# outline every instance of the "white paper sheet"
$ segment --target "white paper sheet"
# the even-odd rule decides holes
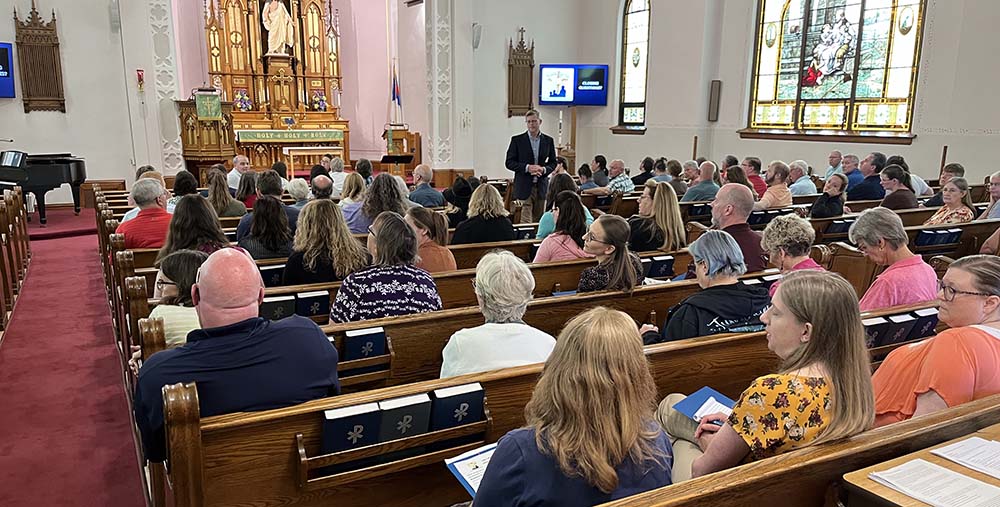
[[[985,483],[921,459],[915,459],[888,470],[872,473],[868,476],[873,480],[913,498],[936,507],[1000,507],[1000,488]]]
[[[978,437],[971,437],[965,440],[932,451],[932,453],[971,469],[978,471],[1000,480],[1000,442],[985,439]]]
[[[718,402],[715,398],[710,396],[695,413],[694,419],[697,421],[701,421],[704,416],[715,413],[722,413],[727,416],[731,414],[732,409],[724,404]]]

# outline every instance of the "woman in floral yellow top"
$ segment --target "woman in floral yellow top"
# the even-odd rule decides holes
[[[874,403],[868,354],[855,291],[841,276],[829,272],[802,270],[786,275],[761,319],[766,325],[768,348],[784,361],[778,373],[756,378],[742,394],[729,415],[719,413],[707,415],[698,423],[671,409],[684,396],[672,394],[662,401],[657,416],[669,434],[679,439],[674,446],[674,465],[675,483],[688,475],[695,477],[735,466],[741,463],[770,457],[798,448],[851,436],[870,428],[874,419]]]
[[[968,183],[964,178],[956,177],[943,186],[941,192],[944,205],[922,225],[930,225],[955,224],[969,222],[975,219],[976,213],[971,197]]]

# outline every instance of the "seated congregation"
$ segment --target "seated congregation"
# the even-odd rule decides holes
[[[455,245],[496,244],[477,261],[472,285],[482,324],[453,332],[440,354],[440,379],[465,376],[473,383],[496,371],[543,363],[514,429],[492,437],[498,444],[473,501],[475,505],[597,505],[804,448],[833,442],[1000,393],[1000,259],[992,255],[970,255],[953,260],[941,279],[917,248],[898,211],[937,206],[925,227],[992,219],[1000,193],[1000,173],[989,187],[989,207],[981,213],[959,163],[944,167],[939,191],[911,175],[902,157],[872,153],[864,158],[833,152],[825,181],[814,182],[809,164],[727,156],[723,163],[644,158],[638,175],[630,178],[624,162],[599,156],[570,175],[563,159],[541,172],[548,189],[539,205],[533,251],[525,258],[503,248],[518,239],[514,212],[493,182],[458,177],[443,193],[433,188],[430,167],[414,170],[413,189],[388,173],[345,172],[343,161],[332,156],[314,169],[310,181],[289,180],[274,168],[258,173],[234,159],[234,170],[212,169],[206,198],[188,179],[170,195],[156,171],[144,172],[128,193],[138,212],[117,226],[127,249],[158,248],[152,319],[162,319],[167,349],[143,360],[136,350],[133,408],[145,458],[155,464],[170,456],[164,386],[194,382],[201,418],[298,406],[341,395],[343,344],[311,319],[295,315],[272,321],[258,315],[266,290],[257,259],[283,259],[283,285],[340,284],[330,303],[330,325],[362,330],[365,321],[448,312],[435,275],[456,271]],[[745,383],[731,414],[713,413],[694,421],[673,408],[690,393],[666,392],[657,383],[648,348],[710,336],[760,333],[777,367]],[[644,286],[690,280],[698,287],[650,324],[599,303],[558,324],[559,333],[525,323],[537,293],[535,267],[569,260],[584,262],[574,293],[627,297]],[[936,305],[943,332],[887,353],[874,372],[862,313],[913,305]],[[839,272],[813,255],[818,236],[815,220],[849,216],[846,238],[878,275],[860,291]],[[682,252],[692,260],[674,275],[653,279],[646,254]],[[712,227],[704,232],[684,222],[694,205],[706,204]],[[585,199],[592,196],[636,203],[627,217],[606,205],[584,206]],[[809,205],[756,222],[762,211],[793,209],[793,198],[810,198]],[[239,216],[244,211],[234,235],[221,226],[220,216]],[[766,284],[745,276],[777,268]],[[996,234],[982,245],[983,254],[997,252]],[[853,214],[852,202],[879,201]]]

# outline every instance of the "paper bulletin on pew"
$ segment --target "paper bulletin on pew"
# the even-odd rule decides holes
[[[916,459],[883,471],[868,474],[872,480],[920,501],[936,507],[1000,507],[1000,488],[953,471],[921,459]]]
[[[491,458],[497,446],[497,442],[474,449],[455,457],[444,460],[447,468],[452,472],[467,491],[474,497]]]

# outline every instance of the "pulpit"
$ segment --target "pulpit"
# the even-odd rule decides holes
[[[208,170],[213,164],[229,162],[236,155],[232,110],[233,104],[229,102],[221,102],[221,117],[217,119],[199,119],[195,100],[177,101],[179,109],[182,146],[186,169],[197,177],[202,186],[206,185]]]

